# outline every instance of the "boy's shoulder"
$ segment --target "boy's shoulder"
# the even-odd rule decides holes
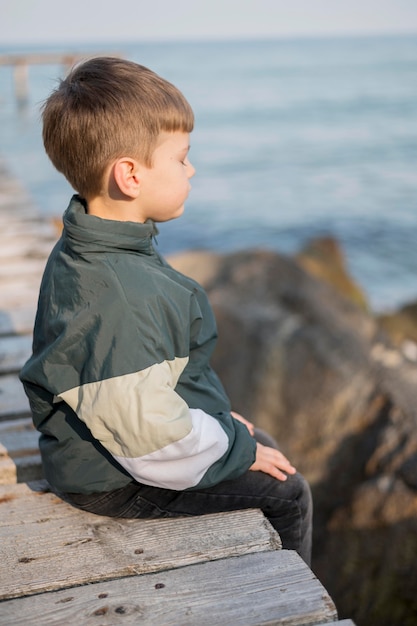
[[[47,262],[41,287],[41,291],[48,296],[66,302],[68,295],[73,304],[78,297],[81,305],[88,299],[97,301],[104,300],[108,302],[108,306],[116,304],[122,299],[128,304],[142,305],[146,299],[158,297],[163,300],[182,302],[189,299],[190,295],[204,293],[203,288],[192,279],[177,271],[156,254],[143,254],[122,249],[107,251],[103,249],[80,254],[68,249],[64,236],[56,245]]]

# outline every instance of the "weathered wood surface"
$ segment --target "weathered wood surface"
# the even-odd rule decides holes
[[[355,626],[355,623],[350,619],[343,619],[341,620],[317,624],[316,626]]]
[[[16,375],[30,353],[31,339],[40,282],[46,259],[57,238],[57,232],[50,220],[38,216],[32,202],[20,185],[6,173],[0,161],[0,354],[0,420],[30,416],[29,405],[21,384]]]
[[[39,434],[34,428],[31,418],[22,418],[0,422],[0,483],[2,485],[20,482],[26,482],[41,479],[43,475],[40,454],[38,444]]]
[[[2,456],[2,447],[0,443],[0,485],[15,483],[19,483],[25,481],[39,480],[43,477],[43,473],[40,454],[36,453],[32,455],[13,457],[6,455]]]
[[[276,549],[280,546],[278,536],[260,511],[246,511],[198,517],[157,520],[112,519],[80,511],[70,506],[51,493],[31,491],[27,484],[0,486],[0,550],[2,566],[0,572],[0,598],[4,599],[126,576],[180,567],[191,564],[261,551]]]
[[[26,309],[30,307],[34,315],[36,305],[39,285],[46,259],[57,238],[57,233],[51,220],[39,216],[31,200],[19,184],[11,177],[5,173],[4,168],[0,161],[0,231],[1,235],[0,258],[0,309],[2,313],[2,322],[0,326],[0,332],[4,332],[2,327],[8,312],[13,312],[14,308]],[[33,324],[33,315],[32,322],[27,332],[31,332]],[[21,332],[12,327],[11,332]]]
[[[32,335],[9,335],[11,336],[0,337],[0,375],[15,373],[17,374],[31,353],[32,339]]]
[[[38,451],[38,446],[39,432],[35,430],[33,423],[31,418],[22,418],[20,419],[0,422],[0,444],[3,445],[9,456],[17,456],[32,455]]]
[[[223,559],[138,577],[125,578],[14,601],[10,601],[0,604],[0,618],[15,625],[38,624],[48,625],[67,624],[112,624],[177,625],[212,626],[229,624],[235,626],[251,626],[263,624],[307,625],[337,618],[335,606],[326,591],[297,554],[291,551],[269,551],[235,558]]]
[[[0,376],[0,420],[15,418],[26,417],[30,416],[30,412],[29,403],[21,383],[17,375],[8,375],[4,376]]]
[[[1,307],[5,306],[5,302],[0,302],[0,342],[2,337],[16,333],[19,334],[30,334],[32,333],[36,309],[36,304],[32,302],[21,304],[15,308],[6,310],[1,310]]]

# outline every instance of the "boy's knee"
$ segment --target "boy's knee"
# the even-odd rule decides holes
[[[303,513],[303,517],[312,517],[313,504],[312,497],[311,489],[309,484],[303,475],[297,472],[293,477],[297,481],[298,489],[298,499],[299,505]]]

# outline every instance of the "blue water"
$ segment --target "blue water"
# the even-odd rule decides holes
[[[266,247],[290,254],[299,250],[310,238],[329,234],[339,238],[350,272],[366,292],[374,311],[392,309],[417,298],[417,36],[377,38],[232,42],[120,44],[96,49],[83,47],[82,52],[116,52],[150,67],[181,88],[194,108],[197,126],[192,135],[190,157],[197,171],[183,218],[160,226],[159,247],[164,254],[185,249],[206,248],[224,252],[251,247]],[[47,97],[63,70],[57,66],[32,66],[29,72],[30,99],[26,108],[16,106],[11,68],[0,68],[0,155],[28,190],[44,215],[61,215],[73,190],[54,170],[42,152],[39,105]]]

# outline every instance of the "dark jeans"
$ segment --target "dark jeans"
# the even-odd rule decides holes
[[[280,536],[284,549],[296,550],[309,566],[311,562],[312,532],[312,502],[310,488],[301,474],[289,475],[286,481],[280,481],[262,472],[248,471],[239,478],[222,482],[212,487],[185,491],[177,491],[149,486],[132,481],[126,487],[109,492],[92,494],[59,494],[69,503],[84,510],[101,515],[125,518],[161,518],[190,516],[252,508],[260,508]],[[265,445],[277,447],[275,442],[265,433],[256,429],[255,438]]]

